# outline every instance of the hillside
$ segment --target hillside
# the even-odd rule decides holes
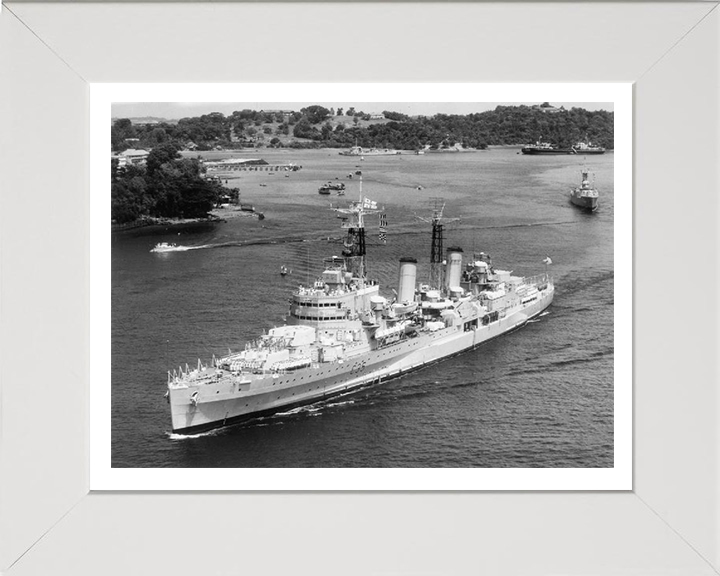
[[[545,103],[535,106],[497,106],[495,110],[465,115],[410,116],[386,110],[380,118],[353,108],[334,110],[315,105],[297,111],[289,110],[263,111],[247,110],[237,111],[228,116],[217,112],[171,122],[153,118],[116,119],[112,127],[112,149],[116,152],[132,147],[150,149],[162,143],[173,141],[185,149],[198,150],[258,148],[348,148],[352,146],[391,148],[406,150],[449,148],[459,146],[466,149],[483,149],[491,145],[522,145],[541,139],[564,147],[588,140],[609,149],[613,148],[614,113],[606,111],[589,111],[582,108],[562,109]]]

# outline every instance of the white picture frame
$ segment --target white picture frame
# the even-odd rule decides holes
[[[413,4],[237,4],[121,5],[9,3],[0,14],[1,70],[9,88],[0,108],[4,125],[0,169],[5,182],[0,213],[3,461],[0,533],[0,569],[9,574],[73,573],[268,572],[379,574],[459,574],[478,570],[489,573],[714,574],[720,565],[717,461],[718,449],[715,351],[717,318],[712,308],[682,317],[681,329],[671,332],[664,312],[685,281],[701,293],[715,293],[716,240],[717,142],[718,15],[714,3],[615,4]],[[632,493],[333,493],[272,493],[158,494],[88,493],[89,269],[88,223],[88,82],[209,81],[458,81],[633,82],[635,86],[635,284],[634,483]],[[534,58],[540,47],[559,52],[567,31],[587,42],[584,50],[565,51],[563,60]],[[327,47],[368,43],[362,66],[345,67],[344,52]],[[242,54],[262,46],[262,61],[247,61],[241,71],[212,54]],[[380,47],[368,40],[363,26],[339,26],[340,22],[374,23],[373,34],[388,40]],[[450,30],[429,50],[417,55],[415,40]],[[268,19],[278,28],[272,44],[255,23]],[[39,207],[30,220],[19,217],[33,200]],[[679,202],[677,190],[692,190],[692,202]],[[312,32],[293,42],[300,24]],[[401,66],[387,54],[401,55],[410,46]],[[309,555],[322,546],[322,562]],[[449,48],[463,57],[448,58]]]

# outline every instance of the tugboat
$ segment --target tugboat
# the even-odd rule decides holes
[[[590,182],[587,168],[582,169],[582,178],[581,185],[571,191],[570,196],[571,203],[583,209],[594,213],[598,207],[598,200],[599,196],[598,192]]]
[[[494,338],[519,328],[541,313],[553,302],[554,286],[548,271],[533,277],[521,277],[496,267],[488,254],[476,253],[464,265],[462,248],[452,246],[444,253],[442,215],[436,211],[432,217],[431,283],[416,285],[417,261],[409,257],[400,258],[398,288],[394,296],[381,296],[378,282],[366,276],[365,216],[377,213],[377,203],[363,196],[360,182],[360,198],[345,208],[335,208],[347,234],[341,257],[326,258],[323,272],[314,283],[299,286],[291,296],[287,324],[273,328],[238,351],[205,364],[198,359],[197,365],[168,372],[168,394],[173,432],[192,433],[216,428],[323,400],[390,379],[478,346]]]

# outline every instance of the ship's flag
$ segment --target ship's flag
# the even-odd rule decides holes
[[[373,201],[368,198],[364,198],[363,204],[363,208],[368,209],[376,209],[377,207],[377,202]]]
[[[387,215],[384,213],[379,215],[379,240],[385,243],[386,241],[387,219]]]
[[[549,256],[542,261],[547,265],[553,264],[552,263],[552,261]]]

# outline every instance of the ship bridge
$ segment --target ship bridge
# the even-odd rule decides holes
[[[296,321],[324,322],[333,321],[345,321],[357,319],[359,313],[370,308],[370,299],[379,293],[379,288],[375,283],[360,287],[355,284],[350,285],[317,283],[313,288],[300,287],[292,296],[290,310],[290,317]]]

